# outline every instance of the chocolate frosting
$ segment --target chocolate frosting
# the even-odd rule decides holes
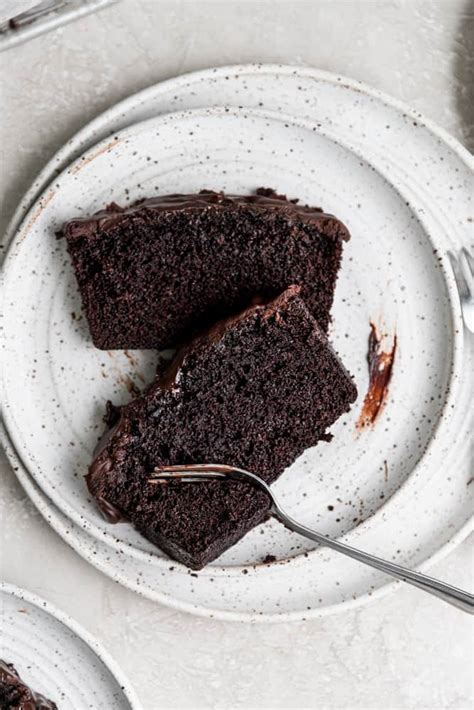
[[[275,210],[300,219],[307,223],[316,225],[321,222],[334,220],[338,227],[338,236],[346,241],[350,238],[349,233],[345,227],[332,215],[324,213],[321,208],[301,205],[297,204],[297,200],[289,200],[283,195],[279,195],[273,190],[269,188],[259,188],[254,195],[227,195],[222,192],[203,190],[195,194],[174,194],[150,198],[139,201],[124,209],[115,203],[111,203],[106,209],[98,212],[90,217],[73,219],[66,224],[62,232],[67,234],[68,238],[93,235],[98,229],[102,232],[112,228],[125,217],[133,217],[148,211],[181,211],[190,212],[213,208],[238,208],[244,206],[256,210]]]
[[[90,483],[94,478],[106,475],[113,469],[113,463],[104,452],[108,443],[115,433],[119,430],[121,420],[120,415],[118,421],[109,429],[105,431],[94,451],[94,458],[86,478],[87,486],[91,489]],[[100,496],[94,496],[98,507],[105,519],[110,523],[115,524],[124,521],[126,518],[118,508]]]

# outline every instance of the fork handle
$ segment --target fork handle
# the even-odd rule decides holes
[[[423,574],[408,569],[396,564],[359,550],[337,540],[329,538],[322,534],[308,528],[292,519],[277,506],[273,506],[273,513],[286,527],[299,534],[347,556],[414,586],[470,614],[474,614],[474,595],[455,587]]]

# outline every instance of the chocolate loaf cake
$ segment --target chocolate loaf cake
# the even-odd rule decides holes
[[[269,190],[262,189],[252,196],[232,196],[206,191],[193,195],[172,195],[145,200],[124,210],[113,204],[105,211],[86,219],[72,219],[63,229],[79,286],[94,345],[103,349],[171,347],[219,319],[246,306],[255,294],[268,298],[276,296],[291,284],[300,284],[302,297],[323,331],[327,331],[337,274],[340,266],[343,242],[349,239],[348,230],[340,221],[317,208],[300,206]]]
[[[194,569],[199,569],[218,556],[267,516],[269,504],[267,497],[247,484],[228,482],[152,485],[148,479],[158,465],[209,462],[236,465],[257,473],[271,483],[307,448],[328,437],[327,429],[355,400],[357,392],[354,384],[299,294],[300,288],[294,285],[272,301],[253,305],[237,315],[220,322],[179,351],[169,367],[143,395],[115,412],[115,422],[100,445],[87,477],[89,490],[111,523],[127,518],[146,537],[171,556]]]
[[[21,680],[18,673],[13,665],[0,659],[0,706],[1,710],[57,710],[57,705],[52,701],[47,699],[40,693],[34,691]]]

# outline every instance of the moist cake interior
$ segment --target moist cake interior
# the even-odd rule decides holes
[[[231,196],[209,191],[193,195],[173,195],[144,200],[125,210],[113,204],[105,211],[88,218],[71,220],[63,228],[75,272],[94,345],[100,349],[159,348],[174,347],[218,320],[248,305],[255,294],[265,299],[275,297],[292,284],[301,285],[301,295],[323,331],[327,331],[344,241],[350,239],[347,229],[336,217],[324,213],[319,208],[300,206],[268,189],[260,189],[252,196]]]
[[[174,558],[195,569],[201,568],[232,545],[268,514],[268,498],[250,485],[221,482],[156,485],[148,482],[155,467],[160,465],[208,462],[235,465],[253,471],[269,482],[274,481],[304,450],[329,436],[328,429],[356,398],[355,385],[300,296],[300,287],[292,286],[274,300],[251,306],[238,315],[222,321],[178,352],[174,361],[145,394],[115,412],[115,421],[94,460],[87,478],[89,489],[108,519],[129,519],[142,534]]]

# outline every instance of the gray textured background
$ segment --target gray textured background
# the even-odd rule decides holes
[[[225,64],[257,61],[307,64],[360,79],[413,105],[474,149],[474,2],[470,0],[393,0],[199,1],[123,0],[119,4],[0,55],[1,228],[5,226],[21,196],[46,160],[80,127],[112,103],[152,83],[194,69]],[[1,464],[2,478],[0,502],[1,577],[36,592],[57,604],[99,637],[134,681],[146,710],[165,708],[443,708],[470,710],[473,700],[472,673],[472,620],[414,590],[406,589],[371,606],[320,621],[267,627],[229,624],[190,617],[143,600],[107,579],[77,556],[47,526],[24,495],[6,461]],[[432,571],[459,586],[472,587],[472,558],[468,540]]]

